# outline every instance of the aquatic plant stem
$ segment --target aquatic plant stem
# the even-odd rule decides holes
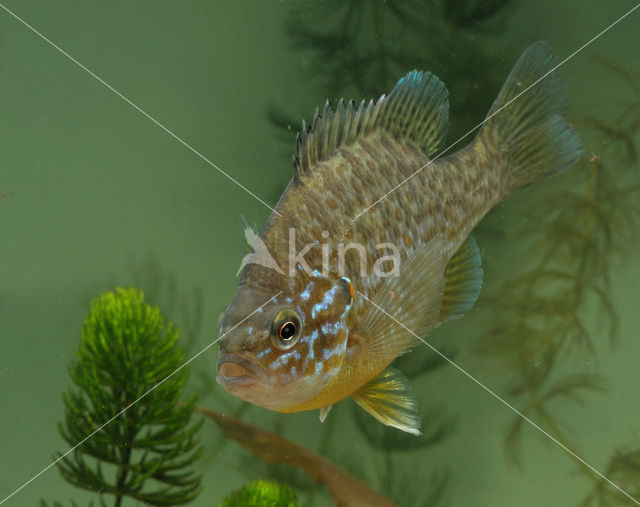
[[[595,164],[591,164],[589,171],[587,185],[587,190],[585,198],[587,202],[591,204],[590,210],[586,213],[585,220],[585,233],[590,242],[594,242],[595,231],[593,211],[596,207],[596,191],[599,178]],[[578,306],[583,294],[584,285],[577,281],[575,285],[574,298],[574,303],[576,307]],[[584,255],[580,257],[580,264],[577,273],[585,273],[587,270],[587,256]]]
[[[583,475],[596,485],[600,484],[602,481],[598,479],[586,465],[578,459],[576,459],[574,455],[578,455],[576,449],[564,435],[547,411],[543,408],[541,404],[539,404],[534,408],[546,426],[548,431],[560,442],[567,448],[572,450],[573,454],[570,455],[572,459],[578,466]]]
[[[322,456],[284,437],[211,410],[196,406],[195,410],[201,413],[214,421],[227,437],[235,440],[257,457],[266,463],[283,463],[303,469],[312,481],[324,484],[331,494],[335,502],[340,506],[363,506],[392,507],[396,505],[387,498],[372,489],[364,483],[346,472]]]
[[[119,469],[117,476],[116,488],[118,492],[115,499],[114,507],[120,507],[123,499],[121,492],[125,486],[128,474],[128,467],[130,463],[131,455],[131,446],[129,445],[133,440],[133,435],[131,435],[131,422],[127,413],[123,419],[123,424],[126,434],[124,438],[124,445],[119,449],[120,459],[120,465],[122,465]]]

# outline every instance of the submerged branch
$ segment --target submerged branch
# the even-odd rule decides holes
[[[281,463],[300,468],[305,471],[311,480],[325,485],[338,505],[351,506],[365,506],[374,505],[384,507],[391,507],[396,505],[385,497],[375,491],[359,480],[316,453],[298,444],[273,433],[248,424],[229,416],[201,407],[195,407],[195,410],[212,419],[220,428],[227,437],[235,440],[261,460],[269,464]]]

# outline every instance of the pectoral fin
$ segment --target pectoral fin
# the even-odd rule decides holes
[[[330,405],[320,408],[320,412],[319,417],[321,422],[324,422],[326,418],[332,407],[332,405]]]
[[[391,276],[386,279],[376,294],[369,300],[367,309],[358,329],[368,339],[368,352],[373,357],[393,359],[417,342],[416,336],[422,337],[438,325],[442,299],[444,290],[444,248],[439,237],[435,237],[426,244],[418,248],[400,267],[400,276]]]
[[[379,375],[367,383],[351,396],[359,405],[382,423],[413,434],[417,436],[421,435],[420,428],[421,422],[417,413],[415,400],[409,394],[409,385],[406,377],[393,368],[388,368]]]
[[[470,235],[451,259],[445,270],[445,286],[440,311],[439,324],[461,317],[474,306],[481,290],[483,274],[480,253],[475,239]]]

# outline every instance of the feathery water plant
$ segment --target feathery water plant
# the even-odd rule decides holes
[[[230,494],[226,497],[220,505],[220,507],[298,507],[298,502],[296,493],[289,486],[270,481],[258,480],[243,485],[241,489]]]
[[[189,503],[200,491],[200,478],[191,467],[201,454],[197,434],[203,422],[192,422],[195,396],[180,404],[181,393],[188,378],[187,368],[178,369],[184,362],[182,349],[178,345],[178,330],[170,322],[166,327],[160,310],[145,303],[143,291],[132,288],[118,288],[93,300],[82,329],[80,345],[69,371],[75,386],[64,395],[65,421],[58,427],[64,439],[72,446],[82,443],[59,463],[60,473],[70,484],[101,494],[100,501],[104,504],[103,494],[113,495],[116,507],[127,497],[153,505],[172,505]]]
[[[503,30],[505,18],[509,17],[511,0],[496,0],[481,2],[474,0],[394,0],[382,1],[330,0],[294,7],[287,26],[290,41],[295,48],[305,51],[309,56],[301,60],[302,71],[311,74],[311,80],[322,81],[326,96],[332,99],[352,96],[369,100],[388,90],[410,69],[420,69],[432,72],[448,85],[450,94],[457,99],[451,105],[455,109],[450,116],[449,130],[457,137],[477,123],[489,107],[495,95],[502,73],[493,71],[497,61],[485,54],[484,45],[478,43],[479,39],[487,38]],[[299,119],[274,104],[267,113],[271,121],[282,128],[283,139],[296,131],[290,127],[299,125]]]
[[[534,420],[546,431],[568,448],[579,452],[568,437],[554,410],[561,405],[556,400],[581,401],[584,391],[604,391],[604,380],[593,372],[560,373],[560,369],[572,364],[570,360],[579,357],[586,366],[597,350],[592,319],[595,309],[601,333],[613,344],[618,334],[618,316],[610,296],[610,279],[616,258],[624,258],[632,249],[640,221],[637,175],[627,169],[637,166],[635,137],[640,128],[640,77],[611,64],[604,65],[632,89],[633,97],[612,121],[590,118],[582,122],[595,136],[588,146],[597,152],[585,155],[579,164],[557,180],[566,183],[553,191],[546,187],[547,196],[537,198],[530,214],[532,218],[519,236],[531,240],[525,265],[534,267],[510,277],[491,300],[496,309],[488,331],[477,350],[497,360],[511,373],[509,393],[518,400],[521,412]],[[640,489],[639,449],[631,449],[624,452],[616,452],[611,459],[606,476],[634,496]],[[594,484],[594,489],[582,505],[599,505],[630,504],[629,498],[611,488],[608,482],[597,477],[577,459],[576,465]],[[505,434],[506,451],[513,461],[520,462],[524,424],[521,417],[515,415]]]

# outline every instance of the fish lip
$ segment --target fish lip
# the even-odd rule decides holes
[[[253,361],[242,356],[234,354],[223,354],[218,358],[217,365],[217,371],[219,372],[222,365],[226,363],[229,363],[237,365],[247,371],[247,375],[226,376],[218,374],[215,380],[222,385],[250,385],[254,384],[258,381],[263,380],[264,374],[260,366]]]

